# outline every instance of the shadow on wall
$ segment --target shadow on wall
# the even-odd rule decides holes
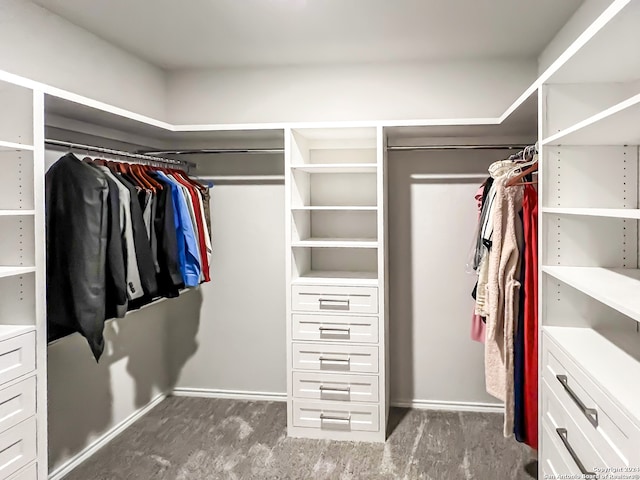
[[[203,300],[201,287],[185,294],[177,301],[167,303],[167,317],[172,320],[168,322],[166,332],[166,341],[167,349],[164,366],[167,377],[167,385],[169,389],[174,388],[186,363],[197,351],[199,346],[197,338],[200,327],[201,311]]]
[[[418,178],[423,174],[481,173],[505,152],[486,151],[469,153],[460,151],[398,152],[390,154],[388,165],[388,208],[393,214],[389,216],[389,277],[391,381],[391,401],[400,404],[431,402],[496,402],[484,392],[483,346],[469,338],[473,303],[471,294],[476,278],[466,273],[465,266],[477,221],[477,209],[474,196],[482,180],[474,179]]]
[[[191,346],[182,350],[185,362],[197,347],[195,337],[199,325],[200,291],[185,292],[179,299],[170,299],[128,314],[125,318],[109,321],[105,328],[106,349],[100,361],[96,363],[84,338],[77,333],[49,345],[48,353],[49,469],[54,470],[135,412],[149,404],[157,395],[167,392],[170,386],[168,370],[168,342],[173,340],[167,335],[169,324],[179,323],[185,327],[175,330],[180,332],[180,344]],[[173,365],[179,368],[180,364],[174,361]]]

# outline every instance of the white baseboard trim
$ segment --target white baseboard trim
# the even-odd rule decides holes
[[[180,387],[173,390],[170,395],[175,396],[184,397],[214,398],[259,401],[266,401],[285,402],[287,399],[287,394],[283,393],[248,391],[243,391],[201,388],[184,388]]]
[[[268,401],[285,402],[287,399],[287,394],[283,393],[248,391],[213,389],[201,388],[184,388],[180,387],[173,390],[170,395],[174,396],[183,397],[215,398],[228,399],[258,401]],[[500,404],[469,402],[434,401],[428,400],[391,400],[391,406],[396,407],[420,409],[433,410],[479,412],[495,412],[500,413],[504,411],[504,406]]]
[[[394,407],[411,408],[416,409],[450,411],[502,413],[504,412],[504,405],[500,404],[473,402],[460,402],[442,401],[420,400],[391,400],[390,405]]]
[[[165,393],[161,393],[154,398],[150,403],[136,411],[117,425],[112,428],[77,454],[53,471],[48,474],[48,480],[59,480],[83,463],[137,420],[143,416],[165,399],[168,395]]]

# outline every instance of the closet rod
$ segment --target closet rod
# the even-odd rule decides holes
[[[185,161],[134,153],[106,148],[57,140],[51,139],[45,139],[45,144],[58,146],[81,150],[108,154],[121,157],[131,158],[153,162],[163,163],[182,166],[193,167],[197,166],[194,163]]]
[[[138,153],[149,155],[166,155],[170,154],[181,155],[210,154],[284,154],[284,148],[247,148],[245,149],[195,149],[173,150],[155,150],[141,151]]]
[[[411,151],[434,150],[523,150],[527,145],[515,144],[495,144],[493,145],[430,145],[408,146],[387,146],[387,151]]]

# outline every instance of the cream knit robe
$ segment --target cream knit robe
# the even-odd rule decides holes
[[[505,402],[504,435],[509,438],[513,433],[514,409],[514,330],[517,322],[519,303],[520,250],[522,245],[522,225],[518,214],[522,204],[522,187],[505,187],[506,178],[496,179],[497,192],[494,204],[493,231],[492,245],[489,255],[489,277],[487,286],[489,313],[487,320],[485,352],[485,375],[487,392]]]

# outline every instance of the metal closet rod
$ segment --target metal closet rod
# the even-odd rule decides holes
[[[431,145],[409,146],[387,146],[387,151],[412,151],[435,150],[520,150],[524,149],[527,145],[517,144],[494,144],[492,145]]]
[[[196,167],[194,163],[185,161],[147,155],[138,153],[134,153],[106,148],[51,139],[45,139],[45,144],[66,147],[72,149],[108,154],[120,157],[124,157],[161,163],[191,167]]]
[[[140,151],[139,153],[147,155],[170,155],[168,154],[183,155],[210,154],[284,154],[284,148],[246,148],[244,149],[195,149],[173,150],[150,150]]]

